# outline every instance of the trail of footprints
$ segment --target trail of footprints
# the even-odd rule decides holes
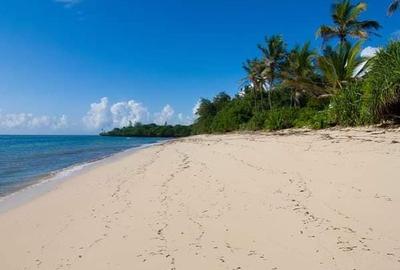
[[[299,233],[312,240],[318,237],[318,234],[329,233],[336,233],[336,247],[343,252],[353,252],[358,251],[382,254],[382,251],[372,250],[367,244],[372,240],[369,236],[373,230],[362,233],[354,231],[351,227],[342,226],[334,224],[330,220],[315,215],[306,205],[307,199],[313,195],[302,175],[296,175],[288,179],[288,184],[280,187],[274,194],[282,199],[281,205],[275,205],[276,209],[281,209],[291,211],[300,216],[304,227]],[[170,193],[170,184],[176,176],[188,169],[194,161],[190,160],[188,155],[182,152],[178,152],[180,162],[174,172],[169,175],[161,185],[161,190],[159,198],[160,209],[157,213],[158,219],[155,224],[148,224],[155,230],[155,239],[161,243],[153,250],[146,250],[141,254],[136,255],[146,264],[153,256],[163,256],[168,262],[170,270],[176,270],[176,259],[174,255],[175,250],[171,249],[165,232],[169,225],[168,221],[170,213],[169,205],[173,197]],[[125,213],[131,208],[132,204],[129,188],[123,187],[131,181],[125,180],[120,180],[110,197],[111,203],[115,204],[115,211],[111,214],[100,217],[96,208],[92,208],[90,218],[101,219],[104,225],[104,232],[101,237],[95,239],[85,247],[77,247],[78,258],[62,258],[56,269],[70,268],[76,262],[83,257],[88,250],[107,238],[109,232],[112,228],[113,222],[118,220],[118,216]],[[201,222],[202,218],[212,218],[216,220],[232,208],[227,198],[225,185],[209,172],[206,162],[198,162],[201,168],[198,173],[202,176],[202,181],[206,181],[209,186],[214,188],[223,197],[217,202],[210,202],[209,208],[195,216],[188,216],[189,220],[197,226],[199,233],[189,245],[195,249],[195,255],[200,255],[202,248],[202,240],[206,234],[206,230]],[[165,147],[161,146],[147,162],[143,164],[132,174],[136,179],[144,176],[149,167],[157,160]],[[214,155],[224,155],[260,173],[266,170],[262,167],[256,166],[236,157],[231,153],[223,153],[215,152]],[[266,261],[265,254],[251,249],[245,252],[247,256],[256,258],[262,261]],[[225,249],[232,253],[237,252],[228,242],[222,248],[217,245],[213,247],[216,251]],[[400,257],[391,251],[383,254],[400,262]],[[220,254],[216,259],[223,264],[230,263]],[[329,209],[346,219],[351,219],[336,209]],[[42,262],[39,257],[35,262],[39,269]],[[198,141],[191,139],[190,143],[200,143],[204,145],[204,141]],[[391,199],[377,194],[376,197],[391,201]],[[219,142],[211,140],[207,145]],[[67,229],[68,225],[61,229],[60,233]],[[238,266],[231,269],[242,269]],[[185,205],[181,204],[183,210]]]
[[[374,239],[369,237],[373,230],[371,228],[367,231],[361,233],[354,230],[350,227],[332,224],[332,221],[328,219],[314,215],[310,209],[306,205],[306,200],[312,196],[312,191],[308,188],[307,183],[301,175],[297,175],[289,179],[289,184],[283,187],[277,192],[274,193],[282,198],[287,204],[279,207],[285,210],[291,210],[302,217],[303,228],[300,233],[311,239],[318,238],[318,234],[321,234],[331,232],[336,232],[336,245],[338,249],[344,252],[351,252],[356,251],[367,252],[371,252],[377,255],[386,255],[394,258],[397,256],[392,252],[385,252],[377,250],[374,250],[367,244]],[[351,219],[350,217],[342,213],[336,209],[330,209],[336,214],[346,219]],[[400,257],[397,257],[396,261],[400,262]]]

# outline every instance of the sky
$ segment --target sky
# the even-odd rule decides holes
[[[293,0],[157,0],[152,1],[120,0],[0,0],[0,134],[95,134],[102,130],[125,125],[131,121],[181,124],[190,124],[195,117],[193,113],[200,98],[210,98],[222,90],[232,95],[238,92],[241,80],[245,75],[241,66],[245,60],[259,56],[257,44],[263,42],[265,35],[282,34],[289,47],[309,41],[316,48],[321,48],[321,40],[315,38],[316,29],[322,24],[330,24],[330,1],[312,0],[303,1]],[[378,35],[365,42],[364,47],[382,47],[391,39],[400,36],[400,12],[388,18],[386,12],[390,0],[367,0],[369,7],[362,18],[378,20],[383,26]]]

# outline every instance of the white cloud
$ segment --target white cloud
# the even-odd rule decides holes
[[[6,114],[0,113],[0,128],[11,131],[14,130],[16,131],[29,129],[32,130],[39,129],[43,129],[43,128],[56,130],[65,128],[68,126],[68,122],[67,117],[63,115],[59,117],[53,117],[45,115],[40,116],[36,116],[30,113],[8,113]]]
[[[90,109],[87,113],[83,118],[83,121],[86,127],[93,130],[106,129],[117,127],[123,127],[128,125],[131,121],[133,125],[137,122],[144,122],[148,121],[149,113],[147,109],[142,104],[137,102],[133,100],[120,102],[110,105],[107,97],[103,97],[98,103],[93,103],[90,105]]]
[[[368,46],[362,50],[360,54],[362,58],[370,59],[374,57],[381,49],[382,48]],[[362,71],[362,70],[365,66],[367,63],[367,61],[365,61],[356,67],[353,73],[353,77],[357,77],[361,78],[362,77],[368,72],[368,68]]]
[[[155,116],[154,122],[157,124],[162,125],[167,122],[171,120],[174,115],[175,112],[173,108],[168,104],[162,109],[163,110],[159,113],[156,113]]]
[[[374,57],[381,49],[382,48],[377,47],[373,47],[369,46],[365,48],[361,51],[361,57],[370,58]]]
[[[106,97],[102,97],[99,103],[93,103],[90,105],[90,109],[87,113],[85,117],[84,115],[83,121],[88,128],[91,129],[98,129],[106,127],[108,127],[110,123],[110,114],[108,106],[108,98]]]
[[[107,97],[103,97],[97,102],[92,103],[89,110],[82,119],[85,127],[90,130],[94,131],[98,131],[102,129],[108,130],[116,127],[120,128],[129,125],[130,123],[134,124],[138,122],[145,123],[155,123],[159,125],[164,125],[166,122],[170,124],[181,124],[188,125],[192,124],[195,118],[195,113],[200,105],[200,101],[196,103],[192,111],[193,115],[186,115],[182,113],[176,114],[174,109],[170,104],[165,105],[161,111],[157,113],[150,113],[148,109],[141,103],[134,101],[136,100],[123,101],[112,104],[109,101]]]
[[[57,3],[58,3],[62,4],[65,7],[71,7],[81,2],[81,0],[53,0]]]
[[[195,118],[199,117],[197,115],[197,113],[199,109],[201,104],[201,100],[198,100],[194,106],[192,110],[193,117]]]
[[[111,106],[111,110],[110,108],[112,118],[113,126],[120,127],[127,126],[131,123],[133,124],[138,122],[147,121],[149,117],[148,110],[140,103],[135,102],[134,100],[131,100],[127,102],[119,102]]]

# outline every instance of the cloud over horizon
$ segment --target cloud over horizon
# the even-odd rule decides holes
[[[23,130],[24,131],[28,130],[46,129],[57,130],[64,129],[68,127],[68,120],[66,115],[62,115],[58,117],[54,116],[43,115],[37,116],[31,113],[7,113],[5,114],[0,111],[0,129],[8,131],[19,131]]]
[[[130,123],[134,124],[139,122],[144,123],[155,123],[161,125],[165,123],[174,124],[191,124],[195,118],[190,115],[185,115],[181,113],[176,114],[174,108],[168,104],[163,107],[161,111],[151,114],[147,108],[143,104],[136,101],[135,100],[123,101],[112,104],[109,101],[108,97],[103,97],[97,102],[92,103],[89,110],[83,118],[82,118],[85,128],[92,130],[111,129],[116,127],[120,128],[129,125]]]
[[[160,112],[155,114],[155,117],[154,122],[159,125],[162,125],[169,122],[171,120],[175,113],[174,109],[168,104],[161,110],[163,111]]]

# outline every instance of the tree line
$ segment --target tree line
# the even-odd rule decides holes
[[[255,130],[264,129],[273,130],[296,127],[324,128],[337,125],[346,126],[365,125],[388,121],[395,122],[400,119],[400,42],[392,41],[385,47],[378,50],[375,55],[367,57],[361,55],[363,42],[370,37],[376,35],[381,26],[376,20],[363,20],[359,18],[367,9],[367,4],[363,2],[354,4],[348,0],[333,3],[331,9],[332,25],[322,25],[315,34],[322,39],[322,48],[320,53],[311,47],[309,42],[289,49],[281,35],[266,37],[263,44],[257,45],[262,57],[247,60],[242,67],[246,73],[240,92],[232,97],[223,92],[215,96],[212,100],[202,99],[197,113],[198,117],[191,129],[194,134],[222,132],[238,130]],[[394,0],[388,9],[388,15],[392,15],[399,7],[400,1]]]
[[[342,0],[331,5],[332,25],[322,25],[315,33],[323,41],[321,50],[312,49],[310,42],[289,49],[281,35],[273,35],[265,38],[265,41],[257,46],[261,56],[245,61],[243,66],[246,76],[242,80],[241,90],[233,98],[224,92],[219,93],[212,99],[201,99],[195,122],[189,126],[175,125],[137,124],[101,133],[106,136],[181,137],[195,134],[228,132],[238,130],[275,130],[296,127],[306,127],[318,129],[339,125],[350,126],[374,124],[385,121],[400,122],[400,41],[392,41],[373,55],[366,57],[361,55],[363,43],[370,37],[376,35],[381,26],[376,20],[361,20],[361,15],[367,11],[367,2],[354,3],[349,0]],[[400,0],[393,0],[388,9],[388,16],[392,16],[400,7]]]

